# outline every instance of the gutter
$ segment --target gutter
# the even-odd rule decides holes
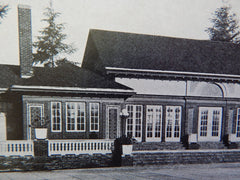
[[[18,85],[14,85],[9,89],[12,91],[16,91],[33,92],[31,91],[38,92],[45,92],[43,91],[52,92],[57,92],[74,93],[99,93],[97,92],[103,93],[107,93],[112,94],[110,93],[125,94],[135,94],[134,90],[115,89],[107,88],[88,88],[70,87],[65,87],[47,86],[28,86]]]

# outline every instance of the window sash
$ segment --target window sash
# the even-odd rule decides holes
[[[67,102],[66,105],[66,131],[68,132],[72,132],[76,131],[79,132],[84,132],[85,130],[85,111],[85,103],[83,102]]]
[[[61,102],[51,102],[51,131],[54,132],[61,132],[62,130],[62,117],[61,106]]]
[[[162,136],[162,106],[154,105],[147,105],[146,112],[146,140],[149,141],[160,141]]]
[[[199,107],[198,130],[198,140],[201,141],[219,141],[220,139],[221,130],[222,118],[222,108],[220,107]]]
[[[180,141],[181,129],[181,119],[182,115],[181,106],[166,106],[166,120],[165,135],[166,141],[173,142],[178,142]]]
[[[89,117],[90,121],[90,132],[98,132],[99,130],[99,103],[90,103],[89,105],[90,119]]]
[[[141,140],[142,134],[142,105],[127,105],[127,111],[128,109],[129,116],[126,121],[126,135],[138,139],[136,140]]]

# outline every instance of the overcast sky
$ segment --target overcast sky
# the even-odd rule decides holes
[[[53,6],[55,10],[62,13],[59,22],[66,23],[66,27],[65,32],[68,36],[67,42],[73,43],[77,49],[75,53],[68,57],[69,60],[81,63],[85,47],[89,29],[99,29],[157,35],[196,39],[209,39],[205,29],[210,26],[209,18],[211,18],[213,12],[224,4],[230,4],[232,7],[232,11],[236,13],[240,18],[240,0],[53,0]],[[6,17],[0,25],[0,64],[19,64],[17,16],[17,4],[23,4],[30,5],[32,10],[32,23],[33,41],[35,41],[39,31],[46,25],[40,21],[44,17],[43,15],[44,9],[49,6],[49,0],[1,0],[0,3],[5,4],[9,4],[10,8]]]

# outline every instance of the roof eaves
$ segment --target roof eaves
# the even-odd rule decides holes
[[[14,85],[9,89],[12,91],[17,91],[34,92],[57,92],[74,93],[100,93],[117,94],[135,94],[134,90],[120,89],[102,88],[88,88],[70,87],[65,87],[47,86],[30,86],[18,85]]]
[[[176,77],[185,77],[185,78],[189,77],[198,79],[205,78],[203,79],[216,80],[237,81],[240,81],[240,75],[229,74],[205,73],[195,72],[171,71],[160,70],[142,69],[136,69],[126,68],[110,67],[106,67],[107,74],[124,75],[131,75],[146,76],[147,73],[150,76],[166,76],[171,77],[169,76]]]

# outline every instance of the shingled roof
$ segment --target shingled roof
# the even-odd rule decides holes
[[[0,88],[9,88],[9,86],[18,82],[21,80],[20,75],[20,66],[12,65],[5,65],[1,64],[0,67]]]
[[[30,78],[26,79],[20,78],[20,67],[12,65],[0,65],[0,88],[7,88],[15,86],[28,87],[26,86],[45,87],[43,86],[52,87],[56,87],[63,88],[61,87],[76,88],[84,88],[105,89],[109,89],[132,90],[125,86],[108,79],[104,78],[96,73],[90,71],[71,64],[65,64],[55,68],[44,67],[34,67],[34,76]]]
[[[240,75],[240,45],[229,43],[209,41],[207,40],[196,40],[176,38],[148,35],[128,33],[108,31],[98,30],[90,30],[87,43],[84,57],[82,67],[98,72],[104,72],[105,67],[127,68],[134,69],[164,70],[171,71],[197,72],[206,73],[231,74]]]

